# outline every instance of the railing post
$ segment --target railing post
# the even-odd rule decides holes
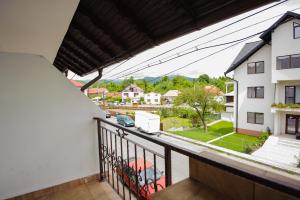
[[[99,176],[99,180],[102,181],[104,180],[103,171],[103,167],[102,163],[103,163],[102,147],[101,146],[102,142],[101,129],[102,131],[101,127],[101,123],[99,119],[97,119],[97,123],[98,137],[98,142],[99,158],[99,170],[100,168]]]
[[[170,147],[166,147],[164,148],[165,154],[165,171],[166,183],[166,187],[170,186],[172,183],[172,174],[171,159],[171,151]]]

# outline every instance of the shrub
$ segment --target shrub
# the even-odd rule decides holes
[[[268,138],[269,137],[269,133],[267,132],[262,132],[258,138],[259,140],[259,146],[262,146]]]
[[[171,116],[171,113],[169,108],[161,108],[159,112],[159,114],[162,118],[166,118]]]
[[[254,145],[247,144],[245,147],[245,151],[244,149],[245,153],[249,154],[253,152],[255,149],[254,150]]]

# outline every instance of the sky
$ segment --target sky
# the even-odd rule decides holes
[[[226,36],[206,44],[201,44],[203,43],[229,33],[248,26],[274,16],[283,14],[287,11],[299,8],[292,12],[300,13],[300,4],[300,0],[289,0],[289,1],[240,22],[218,32],[216,32],[177,49],[160,57],[143,64],[139,65],[138,64],[150,58],[184,43],[204,35],[210,32],[251,14],[277,3],[277,2],[256,9],[215,24],[200,30],[172,40],[143,52],[135,56],[122,65],[111,71],[115,67],[120,64],[119,63],[112,65],[104,69],[102,79],[117,80],[132,76],[136,79],[142,78],[146,76],[162,76],[176,69],[184,66],[194,61],[202,58],[226,47],[231,45],[220,46],[212,48],[204,49],[159,65],[154,66],[142,71],[137,72],[121,78],[120,77],[138,68],[146,66],[149,64],[157,63],[159,59],[163,60],[164,58],[197,46],[201,48],[218,44],[225,43],[247,37],[265,30],[273,24],[279,17],[274,18],[249,28],[237,32],[231,35]],[[239,52],[245,43],[256,41],[260,40],[258,36],[242,42],[237,45],[219,53],[204,59],[169,75],[182,75],[195,78],[202,74],[207,74],[212,77],[222,76]],[[68,78],[76,80],[88,80],[92,79],[98,75],[98,73],[93,73],[83,77],[78,76],[71,72],[69,72]],[[120,74],[121,70],[126,72]]]

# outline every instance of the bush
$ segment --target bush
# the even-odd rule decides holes
[[[177,108],[173,107],[172,110],[172,116],[176,116],[182,118],[190,118],[194,113],[194,111],[192,109],[188,108]]]
[[[161,108],[159,112],[159,114],[162,118],[166,118],[171,116],[171,113],[169,108]]]
[[[245,153],[249,154],[253,152],[254,151],[255,151],[254,145],[248,144],[245,146]]]
[[[260,136],[258,138],[258,142],[259,146],[262,146],[268,138],[269,137],[269,133],[267,132],[261,132]]]

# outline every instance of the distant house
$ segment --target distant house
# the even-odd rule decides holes
[[[144,92],[141,88],[134,84],[131,84],[125,88],[122,92],[122,101],[125,102],[128,100],[126,99],[130,99],[130,102],[133,103],[138,103],[140,102],[140,98],[144,97]]]
[[[109,92],[105,95],[108,97],[122,97],[122,93],[120,92]]]
[[[218,87],[211,85],[207,85],[206,87],[205,85],[205,90],[214,95],[215,95],[215,99],[219,102],[223,102],[224,100],[224,94]]]
[[[105,88],[88,88],[87,91],[88,96],[95,95],[100,96],[98,97],[104,98],[108,92],[109,91]]]
[[[144,100],[146,104],[159,105],[161,104],[161,94],[153,92],[151,92],[144,95]]]
[[[176,90],[170,90],[164,94],[163,97],[165,99],[165,103],[174,103],[175,98],[178,97],[179,93],[180,95],[180,91]]]

